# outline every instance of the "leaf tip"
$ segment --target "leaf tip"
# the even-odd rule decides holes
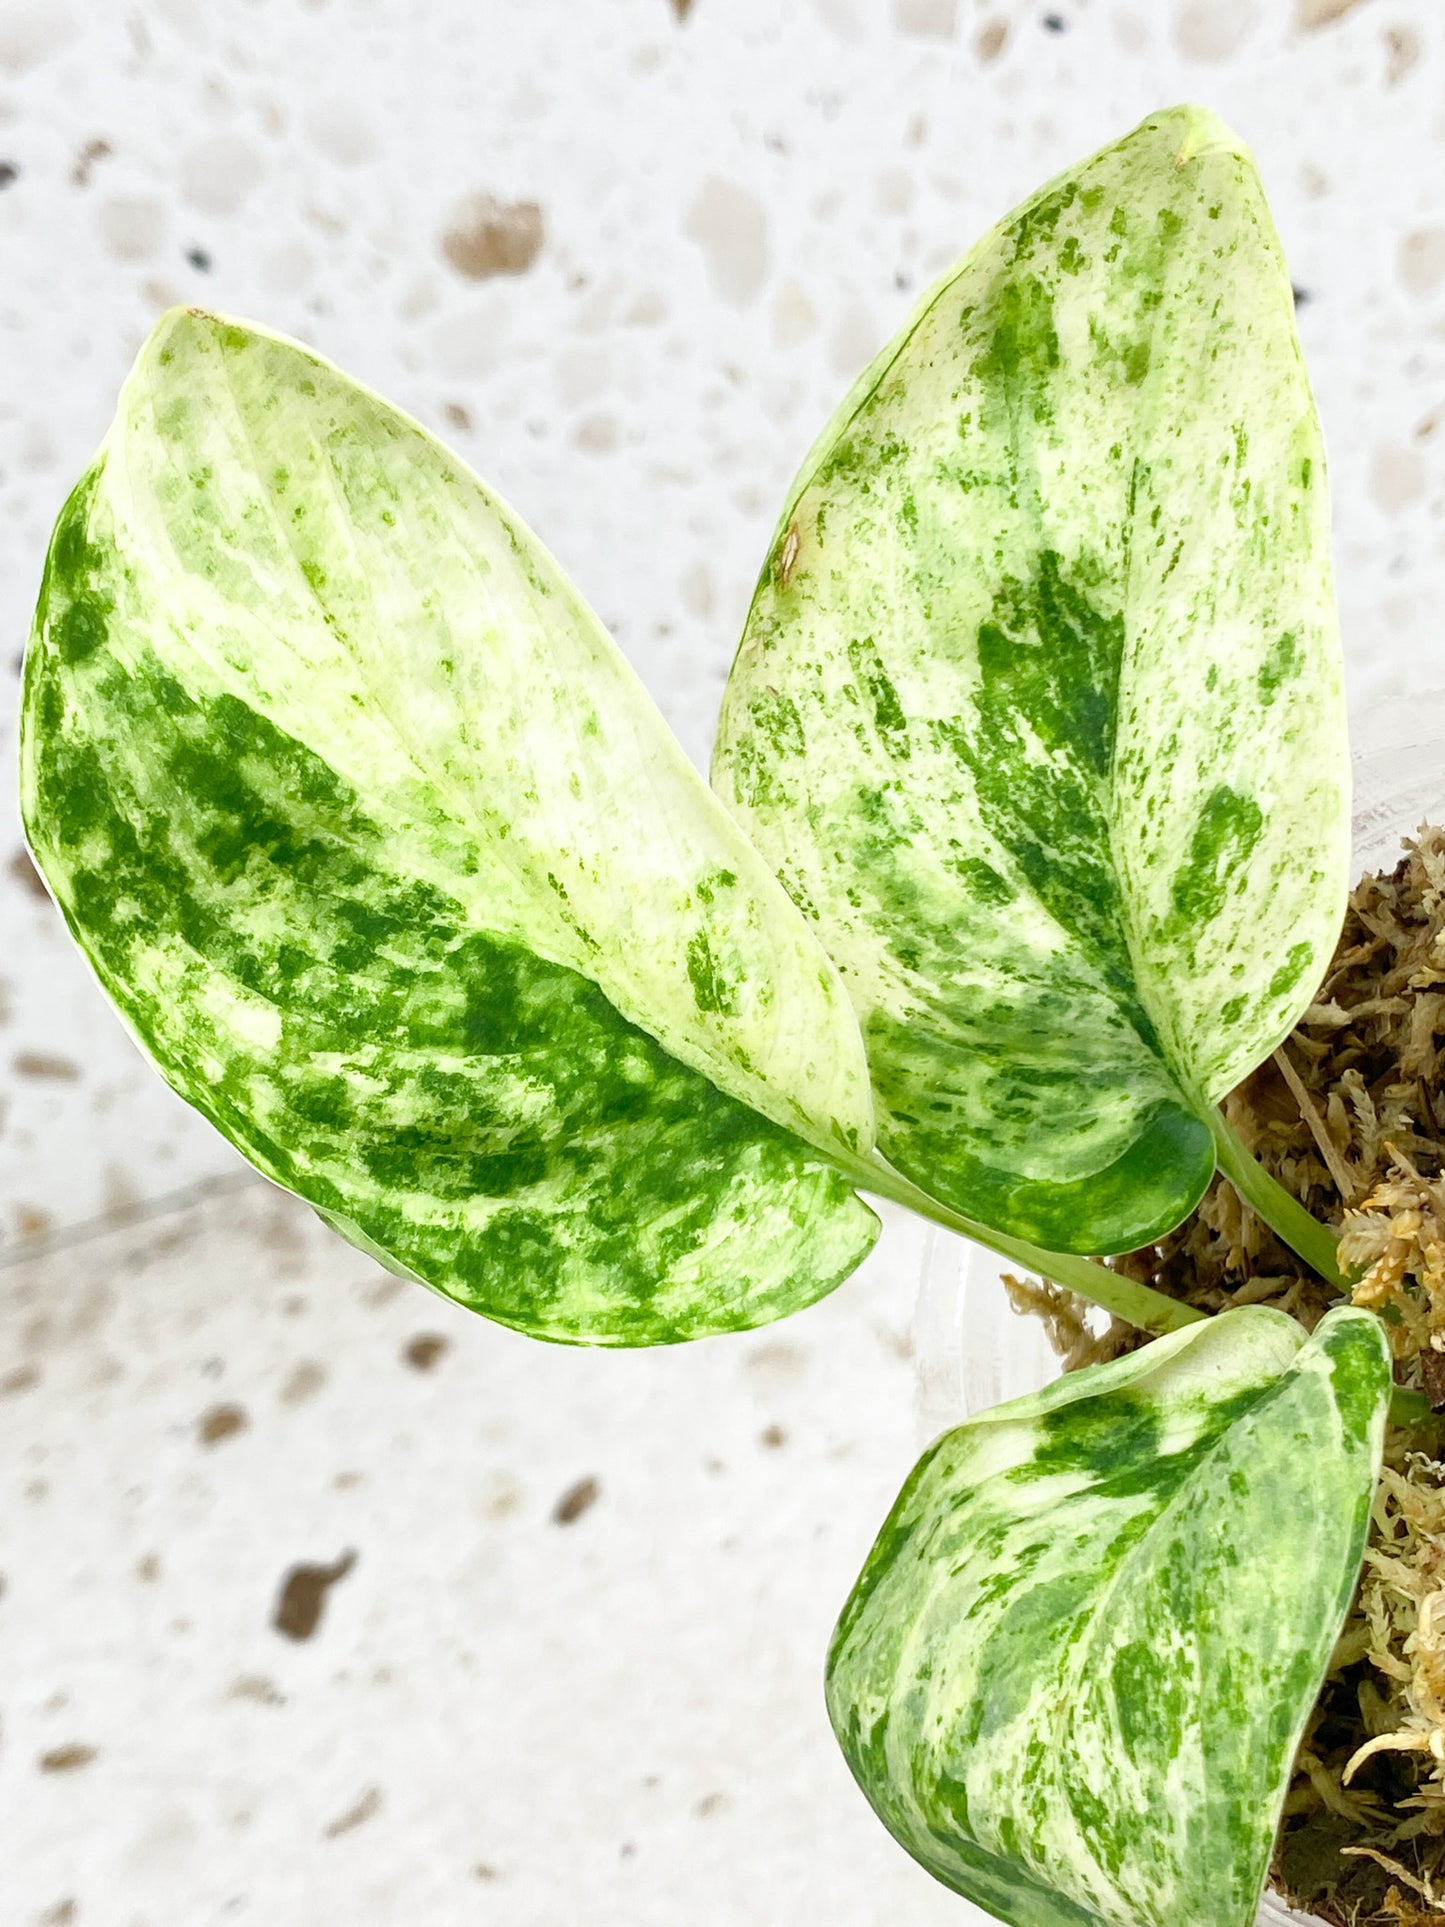
[[[1175,168],[1181,169],[1210,154],[1234,154],[1252,164],[1252,153],[1241,137],[1212,109],[1187,102],[1159,116],[1153,125],[1174,125],[1178,131],[1178,145],[1175,157]]]
[[[165,369],[180,355],[183,360],[188,352],[200,352],[217,348],[224,352],[243,350],[268,332],[252,324],[197,305],[178,305],[165,311],[156,322],[140,353],[136,368],[153,367]]]

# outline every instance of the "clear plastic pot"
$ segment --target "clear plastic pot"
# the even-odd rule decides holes
[[[1009,1266],[990,1251],[936,1227],[928,1227],[913,1329],[917,1363],[916,1404],[920,1447],[962,1419],[1041,1388],[1057,1376],[1061,1365],[1037,1319],[1015,1314],[998,1277]],[[1445,691],[1433,691],[1374,704],[1351,716],[1355,787],[1354,846],[1356,876],[1394,864],[1403,838],[1424,822],[1445,820]],[[1260,1910],[1257,1927],[1324,1927],[1313,1915],[1299,1914],[1268,1895]]]

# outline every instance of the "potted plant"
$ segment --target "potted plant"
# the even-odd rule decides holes
[[[1335,1298],[1351,1285],[1333,1232],[1244,1145],[1218,1106],[1295,1028],[1332,960],[1348,893],[1348,766],[1321,440],[1294,330],[1290,286],[1249,153],[1211,114],[1166,111],[1036,194],[935,287],[829,423],[780,515],[725,698],[710,791],[559,567],[506,507],[424,430],[296,343],[192,309],[162,320],[123,391],[116,423],[56,525],[26,668],[21,789],[34,858],[105,989],[162,1074],[259,1168],[383,1263],[523,1332],[571,1344],[654,1345],[754,1326],[809,1304],[854,1269],[878,1233],[864,1193],[904,1202],[1154,1340],[947,1434],[909,1479],[840,1621],[829,1662],[828,1705],[850,1765],[888,1827],[936,1875],[1018,1927],[1245,1927],[1260,1898],[1296,1756],[1358,1583],[1389,1416],[1426,1421],[1429,1396],[1393,1394],[1389,1317],[1340,1302],[1309,1322],[1257,1303],[1206,1314],[1127,1253],[1160,1253],[1223,1178]]]

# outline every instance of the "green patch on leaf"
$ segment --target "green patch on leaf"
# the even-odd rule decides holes
[[[1171,884],[1171,900],[1182,940],[1218,915],[1231,891],[1249,879],[1249,864],[1264,831],[1264,817],[1256,800],[1221,783],[1204,800],[1191,836],[1188,856]]]
[[[698,1010],[705,1013],[730,1012],[736,1008],[735,986],[726,976],[713,952],[706,932],[698,932],[689,942],[687,949],[687,971]]]

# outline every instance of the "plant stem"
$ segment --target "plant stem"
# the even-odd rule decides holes
[[[939,1203],[880,1160],[853,1158],[833,1153],[833,1161],[863,1190],[906,1206],[921,1215],[992,1250],[1030,1272],[1071,1291],[1135,1328],[1161,1336],[1181,1329],[1204,1318],[1206,1314],[1108,1269],[1095,1258],[1048,1252],[979,1224]]]
[[[1250,1154],[1216,1107],[1210,1113],[1218,1166],[1242,1198],[1278,1234],[1280,1238],[1324,1279],[1342,1293],[1350,1289],[1350,1282],[1338,1265],[1336,1233],[1317,1220]]]

